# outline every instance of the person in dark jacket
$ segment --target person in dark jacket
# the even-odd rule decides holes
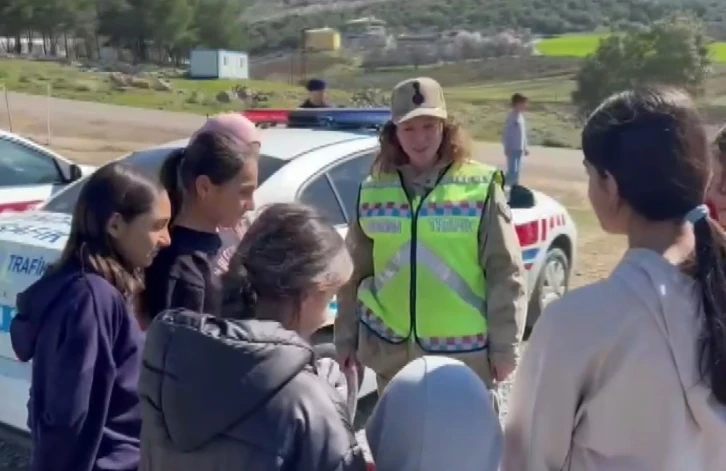
[[[143,335],[133,310],[141,284],[136,273],[150,264],[158,250],[169,243],[168,224],[171,215],[170,200],[161,186],[120,163],[112,163],[99,168],[84,185],[74,211],[69,238],[59,260],[47,269],[44,276],[17,297],[18,314],[11,323],[10,332],[14,352],[22,362],[33,360],[28,422],[33,442],[31,471],[132,471],[138,467],[141,417],[137,387],[139,376]]]
[[[308,92],[308,98],[298,107],[303,108],[329,108],[334,107],[327,101],[326,92],[327,86],[326,82],[320,79],[310,79],[306,85],[306,89]]]
[[[141,471],[226,471],[232,469],[262,471],[365,471],[365,457],[354,436],[351,419],[343,397],[318,370],[315,354],[307,338],[325,323],[327,307],[338,288],[351,275],[352,265],[341,236],[316,211],[296,204],[274,204],[262,210],[243,238],[224,277],[224,301],[222,316],[196,315],[184,310],[167,310],[156,318],[148,330],[140,384],[143,422]]]
[[[257,160],[259,153],[259,138],[254,124],[238,113],[229,113],[210,118],[192,138],[187,147],[172,153],[163,164],[160,177],[171,198],[173,218],[171,233],[172,244],[162,251],[146,272],[145,310],[149,318],[168,308],[184,308],[201,313],[218,314],[220,305],[219,260],[223,246],[219,230],[236,226],[247,211],[254,208],[253,193],[257,186]]]

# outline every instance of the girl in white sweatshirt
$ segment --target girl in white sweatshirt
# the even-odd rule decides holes
[[[703,122],[690,98],[683,92],[666,88],[622,92],[607,99],[589,118],[581,137],[589,181],[589,199],[604,231],[628,237],[629,249],[608,279],[575,290],[548,307],[537,324],[516,377],[505,428],[504,471],[726,471],[726,282],[726,234],[718,223],[711,219],[704,203],[711,173],[711,152]]]

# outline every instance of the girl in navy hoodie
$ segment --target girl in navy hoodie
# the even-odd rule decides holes
[[[69,238],[59,260],[47,270],[43,277],[17,297],[18,314],[11,324],[12,347],[21,361],[33,361],[28,424],[32,434],[33,448],[31,471],[129,471],[138,469],[140,422],[138,384],[143,336],[134,313],[141,282],[138,272],[150,264],[159,249],[169,244],[170,202],[164,187],[118,162],[100,167],[85,183],[73,214]]]

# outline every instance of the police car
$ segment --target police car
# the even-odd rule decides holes
[[[31,208],[43,202],[58,191],[92,171],[94,167],[77,165],[50,150],[39,145],[30,140],[9,132],[0,130],[0,213],[8,211],[23,211]]]
[[[345,235],[348,223],[355,217],[359,185],[369,172],[378,144],[374,129],[389,119],[390,110],[319,109],[302,111],[264,110],[250,111],[245,114],[262,127],[262,153],[259,165],[259,187],[254,196],[258,206],[274,202],[302,202],[317,207]],[[72,212],[85,180],[81,180],[56,194],[36,210],[0,216],[0,389],[3,393],[0,403],[0,421],[17,430],[26,430],[26,404],[30,379],[30,366],[16,361],[8,333],[15,310],[16,295],[41,276],[47,265],[57,258],[68,237]],[[534,322],[544,305],[567,291],[570,270],[576,258],[576,229],[565,208],[546,195],[533,191],[529,202],[514,204],[513,217],[522,248],[531,299],[529,317]],[[149,175],[157,175],[163,160],[171,151],[187,144],[187,140],[180,140],[130,154],[122,159]],[[332,340],[332,323],[337,309],[334,302],[330,307],[329,323],[316,335],[315,342],[329,348]],[[365,373],[360,394],[375,390],[375,375]]]

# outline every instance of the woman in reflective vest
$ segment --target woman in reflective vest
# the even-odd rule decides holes
[[[354,260],[355,270],[351,280],[338,294],[338,314],[335,324],[335,340],[339,363],[345,367],[355,367],[360,362],[375,371],[380,392],[394,375],[410,361],[426,354],[440,354],[456,357],[472,367],[489,387],[507,378],[514,369],[526,308],[521,251],[502,186],[502,173],[489,166],[471,160],[471,145],[462,127],[448,116],[442,87],[431,78],[417,78],[398,83],[392,94],[392,118],[380,134],[381,147],[370,174],[360,187],[357,219],[348,230],[347,243]]]

